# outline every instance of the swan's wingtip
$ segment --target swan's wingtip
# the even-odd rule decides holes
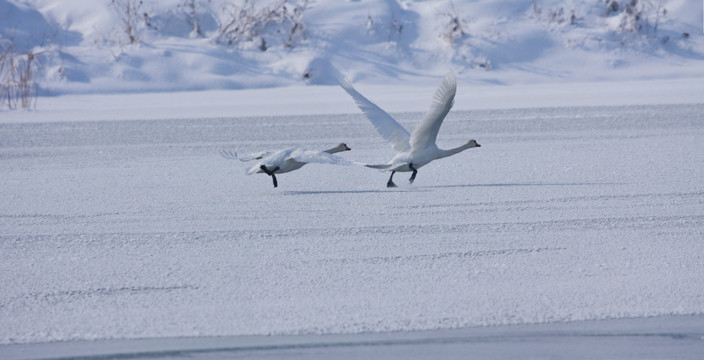
[[[352,84],[350,80],[346,77],[345,76],[341,76],[337,78],[337,80],[339,85],[344,88],[352,88]]]
[[[222,148],[218,150],[220,151],[219,152],[222,157],[228,159],[238,159],[238,156],[236,151],[235,151]]]

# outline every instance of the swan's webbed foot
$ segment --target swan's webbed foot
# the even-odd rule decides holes
[[[413,171],[411,176],[409,180],[409,182],[411,185],[414,181],[416,177],[417,173],[417,169],[414,168],[412,163],[409,163],[409,168]]]
[[[278,183],[276,177],[274,173],[279,170],[279,167],[278,166],[271,170],[271,171],[267,169],[265,165],[261,165],[260,168],[263,172],[272,177],[273,183],[274,188],[278,187]]]
[[[398,186],[393,182],[393,176],[395,173],[395,171],[392,171],[391,175],[387,183],[387,188],[394,188]]]

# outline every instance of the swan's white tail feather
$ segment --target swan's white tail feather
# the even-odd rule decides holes
[[[256,165],[250,168],[245,171],[245,174],[249,175],[254,174],[258,172],[263,172],[259,166],[259,164]]]

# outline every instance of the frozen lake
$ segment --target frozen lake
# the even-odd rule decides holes
[[[321,150],[345,141],[352,149],[342,157],[370,163],[386,162],[394,153],[361,114],[171,120],[69,121],[0,123],[0,289],[0,344],[82,340],[207,336],[344,334],[410,331],[704,313],[704,104],[683,105],[546,108],[450,112],[437,139],[440,147],[449,148],[474,137],[482,146],[420,168],[415,184],[407,185],[408,172],[396,174],[397,190],[384,187],[389,174],[366,168],[311,164],[295,172],[280,175],[277,190],[266,175],[245,176],[248,164],[219,157],[219,148],[237,148],[245,152],[299,145]],[[400,122],[411,129],[422,113],[397,114]]]
[[[667,359],[671,358],[699,360],[704,350],[703,316],[677,316],[520,325],[442,329],[426,331],[344,334],[260,336],[233,336],[178,338],[159,338],[128,340],[106,340],[20,344],[0,346],[0,353],[4,359],[80,359],[89,360],[112,359],[230,359],[358,359],[366,358],[381,359],[517,359],[525,358],[542,359],[550,358],[589,359]]]

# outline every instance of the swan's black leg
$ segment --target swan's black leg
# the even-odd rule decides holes
[[[260,168],[263,172],[272,177],[273,182],[273,186],[276,188],[278,185],[278,183],[275,175],[275,171],[279,170],[279,167],[276,167],[271,171],[268,170],[265,165],[261,165]]]
[[[393,181],[393,177],[395,173],[395,171],[392,171],[391,175],[387,183],[387,188],[392,188],[397,187],[395,183]]]
[[[409,168],[413,171],[411,176],[409,180],[409,182],[411,185],[414,181],[417,174],[417,169],[414,168],[412,163],[409,163]]]

